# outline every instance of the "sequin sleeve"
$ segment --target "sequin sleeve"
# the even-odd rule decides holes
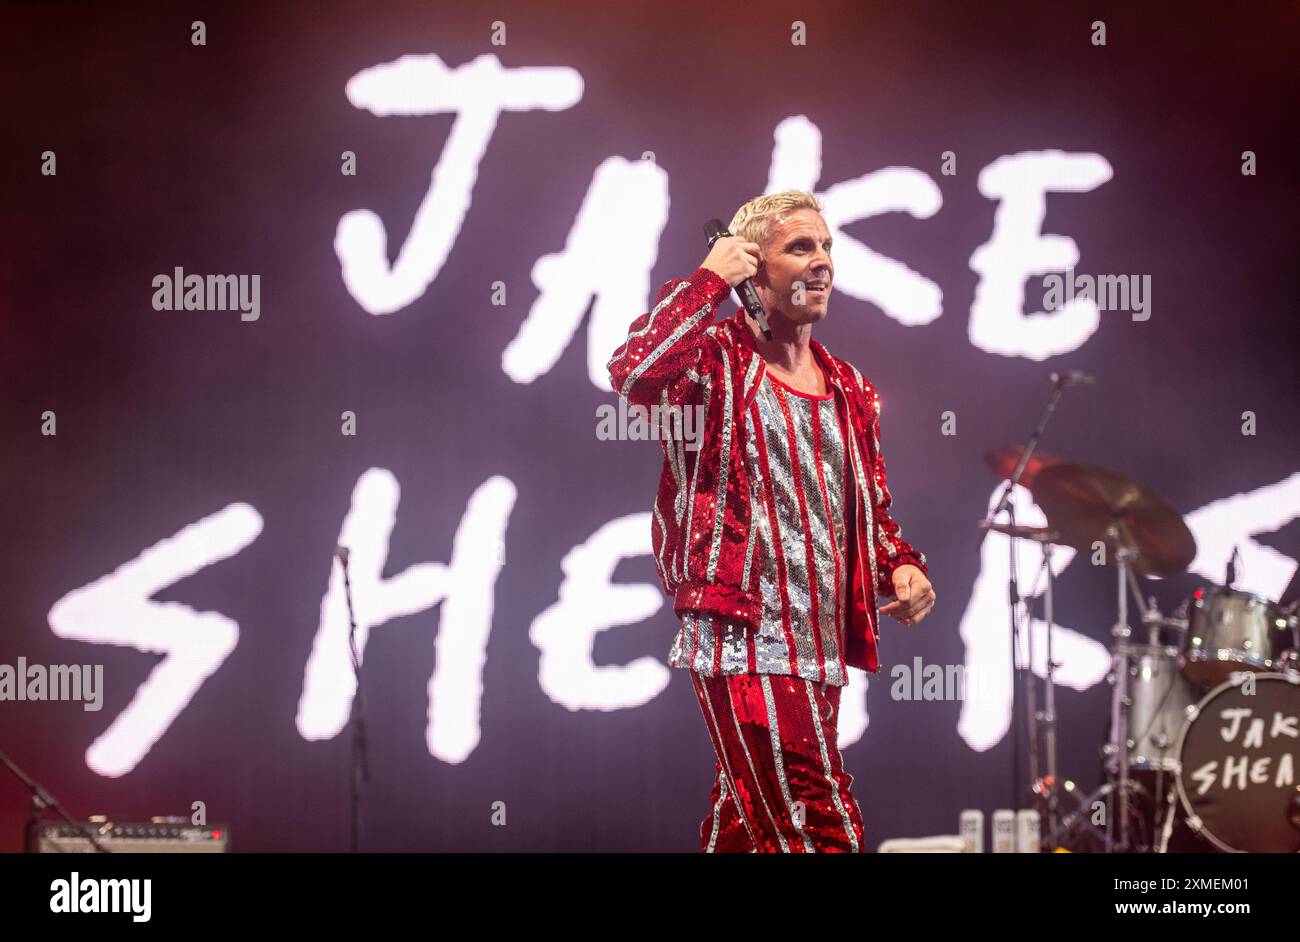
[[[732,290],[727,282],[710,269],[700,267],[687,279],[667,282],[660,290],[652,310],[636,318],[630,326],[628,338],[615,351],[607,365],[612,388],[634,405],[652,406],[660,403],[665,392],[669,402],[681,402],[688,396],[686,391],[699,384],[700,366],[706,343],[705,331],[711,324],[717,308]]]
[[[872,490],[875,500],[875,521],[877,532],[873,545],[876,555],[879,580],[877,591],[878,595],[891,597],[895,595],[892,576],[897,567],[908,564],[915,565],[928,576],[928,569],[924,555],[902,538],[901,529],[890,513],[892,498],[887,483],[884,460],[880,445],[880,400],[874,389],[868,385],[865,389],[868,399],[874,406],[870,427],[874,452]]]

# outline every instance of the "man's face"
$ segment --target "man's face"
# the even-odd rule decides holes
[[[773,221],[767,242],[761,249],[762,268],[755,279],[755,284],[767,312],[778,311],[789,321],[799,324],[816,322],[826,317],[833,276],[833,267],[830,255],[832,238],[820,213],[812,209],[798,209]]]

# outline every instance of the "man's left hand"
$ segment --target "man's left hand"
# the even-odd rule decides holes
[[[893,571],[892,576],[896,600],[879,609],[880,613],[890,615],[903,624],[912,627],[926,617],[936,602],[936,596],[929,580],[919,567],[906,563]]]

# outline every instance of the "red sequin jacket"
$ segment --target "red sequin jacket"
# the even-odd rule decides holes
[[[715,310],[729,297],[732,288],[717,274],[701,266],[686,280],[669,281],[661,287],[653,309],[632,322],[627,340],[617,348],[607,365],[613,389],[635,406],[703,407],[703,427],[697,451],[666,436],[661,438],[665,459],[652,516],[652,546],[662,586],[674,600],[675,613],[691,611],[740,620],[756,631],[763,604],[757,589],[741,590],[742,584],[757,586],[758,579],[744,579],[751,518],[745,457],[745,417],[766,368],[740,307],[731,318],[714,323]],[[879,595],[893,597],[892,572],[903,564],[914,564],[929,575],[924,556],[901,538],[901,530],[888,513],[891,502],[879,440],[879,397],[854,366],[833,356],[814,339],[809,346],[826,370],[842,421],[847,411],[849,466],[853,475],[849,571],[850,577],[845,659],[850,666],[877,673],[878,616],[867,586]]]

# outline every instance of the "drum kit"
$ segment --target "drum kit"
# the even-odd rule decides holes
[[[1066,462],[1040,452],[1027,459],[1017,448],[990,450],[985,462],[1001,476],[1025,485],[1048,520],[1043,528],[985,521],[985,529],[1036,542],[1042,552],[1043,620],[1046,624],[1045,706],[1039,711],[1035,676],[1016,664],[1024,675],[1031,787],[1044,822],[1048,849],[1148,852],[1191,851],[1300,852],[1300,786],[1295,767],[1300,754],[1300,624],[1295,601],[1287,606],[1236,588],[1236,551],[1222,585],[1202,585],[1169,616],[1143,595],[1141,580],[1184,573],[1196,554],[1196,542],[1179,514],[1145,485],[1103,467]],[[1112,629],[1112,695],[1109,736],[1102,750],[1105,782],[1090,795],[1057,777],[1052,604],[1052,549],[1069,546],[1116,570],[1116,619]],[[1142,625],[1136,631],[1129,624],[1129,600],[1133,600]],[[1061,801],[1068,795],[1078,806],[1062,816]],[[1045,772],[1038,760],[1045,742]]]

